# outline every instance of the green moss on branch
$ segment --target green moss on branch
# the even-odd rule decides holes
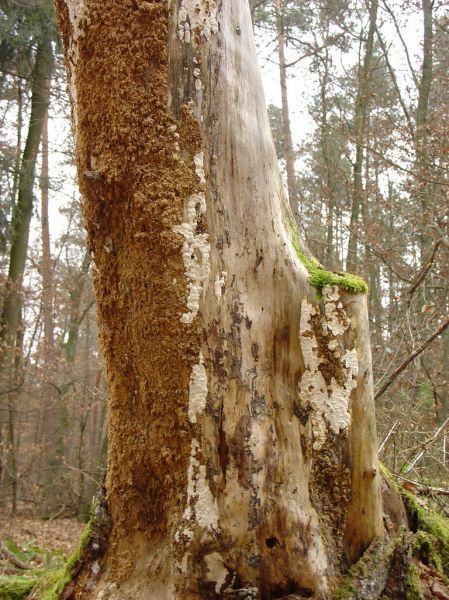
[[[304,252],[301,247],[299,236],[295,225],[290,215],[286,216],[291,238],[292,244],[299,259],[308,271],[310,284],[315,287],[320,294],[325,286],[337,286],[352,294],[367,294],[368,290],[368,285],[361,277],[348,273],[338,273],[325,270],[316,259],[309,258]]]

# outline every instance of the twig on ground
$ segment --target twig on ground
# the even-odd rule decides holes
[[[0,553],[10,562],[19,569],[23,570],[27,570],[32,569],[30,565],[22,561],[3,544],[5,543],[0,543]]]

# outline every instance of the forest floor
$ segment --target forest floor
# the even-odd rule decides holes
[[[31,547],[35,547],[44,549],[50,553],[60,553],[67,558],[77,545],[80,536],[85,526],[85,524],[76,519],[63,518],[65,519],[42,520],[28,517],[17,517],[11,518],[0,513],[0,543],[11,542],[17,545],[21,550],[25,550]]]

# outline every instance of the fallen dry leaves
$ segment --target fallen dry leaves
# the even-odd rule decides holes
[[[75,519],[57,519],[44,521],[35,519],[22,517],[8,518],[0,515],[0,541],[9,540],[13,540],[21,549],[25,546],[34,545],[51,552],[57,550],[63,552],[66,557],[73,551],[84,528],[84,524]]]
[[[426,600],[430,600],[436,598],[439,600],[449,600],[449,588],[442,579],[440,574],[431,565],[427,566],[420,562],[418,565],[420,579],[423,593]]]

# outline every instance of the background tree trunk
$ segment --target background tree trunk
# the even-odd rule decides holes
[[[258,69],[248,4],[237,0],[221,3],[183,0],[153,3],[136,0],[89,0],[85,2],[56,0],[64,43],[76,131],[78,171],[94,267],[99,324],[109,385],[109,447],[106,502],[112,523],[108,541],[90,550],[91,562],[104,552],[97,568],[86,562],[70,590],[71,596],[158,599],[241,598],[242,587],[246,598],[278,598],[292,592],[329,599],[334,578],[382,532],[366,299],[326,287],[321,304],[292,246],[292,216],[284,199]]]
[[[290,119],[290,114],[287,89],[287,68],[285,54],[285,37],[283,9],[282,0],[277,0],[275,5],[278,42],[279,73],[280,81],[282,114],[282,132],[287,178],[288,197],[291,209],[297,223],[299,226],[299,199],[297,191],[295,169],[295,156],[292,137]]]
[[[49,39],[44,39],[38,43],[32,75],[32,90],[30,122],[21,164],[18,187],[18,197],[13,214],[11,228],[11,243],[7,288],[5,295],[0,324],[0,369],[9,371],[13,362],[15,342],[19,325],[22,306],[21,286],[25,267],[28,245],[29,229],[33,205],[33,189],[35,177],[35,168],[45,114],[47,107],[47,82],[51,75],[52,63],[52,47]]]
[[[364,200],[363,177],[363,165],[366,141],[367,124],[370,96],[371,63],[372,61],[378,9],[378,0],[372,0],[370,4],[369,19],[369,26],[363,62],[359,69],[358,85],[354,116],[356,155],[353,167],[353,183],[349,238],[346,265],[346,269],[351,272],[357,271],[359,260],[357,248],[359,218]]]
[[[325,252],[326,266],[329,268],[337,268],[338,264],[334,257],[335,250],[334,245],[334,235],[335,225],[334,221],[335,205],[335,175],[336,166],[333,160],[330,136],[328,100],[329,66],[329,49],[325,47],[322,63],[323,72],[320,78],[321,124],[321,145],[325,170],[325,181],[324,183],[327,199],[326,232],[326,245]]]
[[[45,360],[50,368],[50,362],[54,354],[53,297],[52,264],[51,258],[50,235],[48,210],[49,196],[49,160],[48,137],[48,105],[50,93],[51,82],[47,81],[47,109],[43,123],[42,134],[42,156],[41,179],[41,224],[42,246],[41,271],[43,291],[42,294],[42,309],[44,325],[44,354]]]
[[[422,208],[422,217],[425,227],[420,235],[421,264],[424,265],[426,261],[431,238],[429,227],[433,220],[434,211],[432,205],[432,187],[429,181],[430,175],[430,168],[428,152],[428,130],[429,102],[431,90],[433,73],[433,0],[422,0],[423,30],[423,56],[420,81],[418,87],[418,101],[416,109],[416,125],[415,129],[416,177],[417,196]]]
[[[48,517],[59,512],[70,505],[70,497],[72,490],[67,487],[65,462],[70,454],[69,450],[74,443],[71,434],[70,396],[71,392],[75,393],[76,379],[75,363],[77,358],[80,327],[90,305],[83,312],[82,302],[91,263],[90,253],[86,250],[80,267],[74,271],[69,291],[69,309],[67,330],[63,337],[68,337],[62,348],[63,380],[47,398],[49,406],[48,414],[44,415],[46,422],[42,425],[45,433],[47,450],[45,457],[51,469],[41,479],[40,483],[43,487],[42,514]],[[82,407],[79,401],[77,406]]]
[[[32,88],[30,121],[21,163],[17,186],[18,195],[14,205],[11,224],[11,242],[8,274],[0,319],[0,390],[2,398],[7,398],[7,444],[8,450],[6,459],[7,479],[11,483],[12,499],[12,512],[16,512],[17,502],[17,470],[15,432],[15,392],[20,386],[18,379],[18,372],[21,359],[23,334],[22,329],[22,286],[28,248],[29,231],[33,205],[33,189],[35,178],[35,170],[43,123],[47,106],[47,82],[51,75],[53,57],[50,40],[44,37],[37,46],[32,73]],[[0,419],[0,437],[2,432],[5,411]]]

